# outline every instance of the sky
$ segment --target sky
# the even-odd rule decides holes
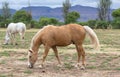
[[[2,7],[2,3],[4,2],[8,2],[9,3],[9,7],[13,9],[19,10],[20,9],[23,7],[27,7],[29,4],[28,3],[30,2],[30,5],[33,6],[47,6],[53,8],[58,7],[62,7],[62,3],[66,0],[0,0],[0,10]],[[99,0],[70,0],[70,2],[72,6],[76,5],[89,6],[93,7],[97,7],[97,4]],[[111,0],[112,2],[111,8],[113,9],[117,9],[120,8],[120,0]]]

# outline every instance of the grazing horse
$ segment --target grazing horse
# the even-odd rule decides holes
[[[87,26],[83,26],[76,24],[70,24],[62,26],[57,27],[59,26],[55,26],[49,25],[44,27],[39,31],[38,31],[32,39],[31,41],[31,45],[29,50],[28,53],[28,64],[29,68],[33,68],[33,66],[35,63],[37,59],[38,55],[38,50],[40,45],[43,44],[44,46],[44,50],[45,48],[44,52],[42,62],[40,66],[41,67],[43,67],[44,62],[46,57],[48,54],[50,48],[52,48],[54,52],[59,64],[61,64],[61,62],[59,58],[58,53],[56,46],[66,46],[72,44],[73,44],[77,47],[76,48],[78,55],[78,61],[77,66],[80,66],[80,58],[82,55],[82,64],[81,68],[84,69],[85,63],[84,64],[85,58],[85,52],[83,48],[82,44],[85,38],[86,34],[86,33],[90,36],[91,40],[95,47],[95,48],[99,49],[99,41],[95,33],[91,28]]]
[[[5,37],[5,41],[4,44],[8,44],[9,42],[9,41],[13,44],[17,44],[15,40],[15,36],[18,32],[20,35],[21,40],[25,39],[24,38],[24,36],[26,29],[26,25],[24,23],[20,22],[18,23],[10,23],[7,28]]]

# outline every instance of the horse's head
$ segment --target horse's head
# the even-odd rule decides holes
[[[36,54],[33,50],[29,50],[28,53],[28,66],[29,68],[33,68],[33,66],[35,63],[37,59],[37,52]]]
[[[10,38],[6,35],[4,39],[4,44],[8,44],[10,40]]]

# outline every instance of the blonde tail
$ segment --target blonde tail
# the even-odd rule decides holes
[[[88,26],[83,26],[86,31],[90,37],[92,41],[92,44],[94,44],[95,49],[99,50],[100,48],[100,46],[98,38],[95,32]]]

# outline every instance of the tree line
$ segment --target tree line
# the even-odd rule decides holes
[[[21,10],[17,11],[14,15],[10,14],[10,12],[9,3],[5,2],[2,3],[2,14],[0,16],[0,27],[7,27],[7,25],[11,22],[23,22],[28,25],[26,26],[29,28],[41,28],[46,25],[51,24],[56,25],[60,25],[72,23],[77,23],[83,25],[88,25],[93,28],[106,29],[111,28],[120,29],[120,8],[115,10],[111,12],[110,5],[111,7],[112,1],[110,0],[99,0],[97,10],[98,8],[98,18],[94,20],[89,20],[86,22],[82,22],[76,21],[80,18],[80,14],[78,12],[74,11],[70,12],[69,9],[71,8],[71,4],[69,0],[65,0],[65,2],[63,2],[63,7],[62,7],[64,22],[60,22],[60,21],[54,18],[42,17],[37,21],[32,19],[32,17],[31,12]],[[111,16],[113,17],[112,21],[110,17]]]

